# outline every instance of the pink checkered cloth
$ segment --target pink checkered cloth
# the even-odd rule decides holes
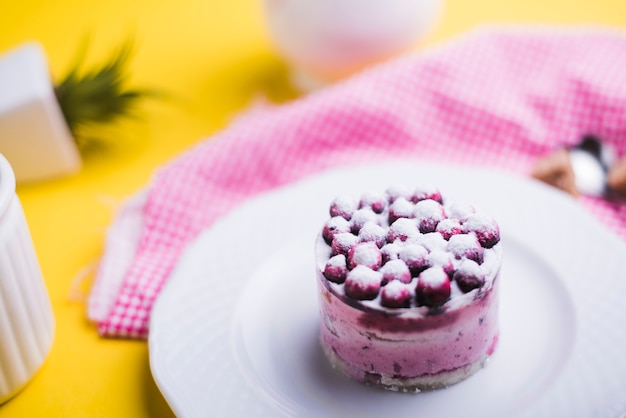
[[[626,154],[626,32],[607,29],[524,29],[489,28],[478,30],[442,46],[397,60],[287,104],[250,111],[223,131],[205,141],[157,171],[149,188],[125,204],[109,231],[102,263],[90,296],[89,315],[98,325],[101,336],[146,339],[152,305],[186,246],[216,220],[252,196],[333,167],[400,157],[457,164],[489,166],[527,175],[536,159],[562,146],[577,143],[583,135],[593,133],[614,146],[618,155]],[[626,205],[584,197],[579,202],[626,240]]]

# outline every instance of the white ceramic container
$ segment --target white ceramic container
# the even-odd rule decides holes
[[[0,154],[0,404],[4,403],[20,391],[40,368],[50,351],[54,334],[54,317],[50,301],[21,204],[15,192],[15,178],[11,166],[4,157]]]
[[[443,6],[443,0],[263,0],[264,10],[269,31],[277,47],[292,67],[294,83],[303,90],[310,90],[346,76],[372,64],[379,62],[406,51],[415,45],[435,23]]]
[[[66,123],[55,95],[44,50],[39,43],[31,42],[22,45],[0,56],[0,151],[10,162],[18,182],[31,182],[74,173],[81,168],[81,159],[78,149]]]

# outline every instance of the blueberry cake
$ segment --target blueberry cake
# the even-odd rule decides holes
[[[321,317],[320,340],[323,351],[332,365],[354,380],[396,391],[417,392],[445,387],[463,380],[482,368],[495,350],[498,339],[498,289],[502,253],[499,227],[494,220],[470,205],[445,199],[437,188],[423,187],[412,190],[394,186],[383,192],[369,192],[356,199],[344,196],[336,198],[330,205],[330,216],[323,226],[316,243],[316,258]]]

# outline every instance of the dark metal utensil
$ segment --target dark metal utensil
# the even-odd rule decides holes
[[[615,154],[612,148],[607,144],[601,141],[596,136],[588,135],[583,138],[579,144],[573,147],[569,148],[569,154],[571,165],[575,175],[575,181],[578,191],[582,194],[598,197],[610,197],[614,194],[607,185],[607,178],[608,172],[615,159]]]

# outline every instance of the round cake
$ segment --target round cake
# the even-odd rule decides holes
[[[385,191],[364,193],[359,199],[343,196],[336,198],[329,206],[330,217],[325,223],[316,241],[316,258],[321,317],[320,338],[322,349],[332,365],[354,380],[396,391],[417,392],[445,387],[463,380],[482,368],[495,350],[498,339],[498,290],[502,252],[499,227],[493,219],[470,205],[445,199],[438,189],[430,187],[407,188],[393,187]]]

